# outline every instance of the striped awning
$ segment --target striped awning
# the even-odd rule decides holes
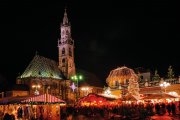
[[[62,100],[52,95],[48,94],[41,94],[43,95],[33,96],[21,96],[11,97],[7,97],[0,99],[0,105],[15,104],[30,104],[28,103],[35,104],[43,104],[47,103],[52,104],[57,103],[61,103],[65,104],[65,101]]]
[[[34,96],[29,98],[22,101],[20,102],[23,103],[31,103],[29,102],[34,103],[64,103],[66,102],[56,97],[49,94],[44,94],[42,95]]]

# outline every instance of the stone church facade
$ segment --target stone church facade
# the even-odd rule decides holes
[[[16,82],[17,86],[26,86],[28,89],[28,95],[35,95],[47,93],[54,95],[62,99],[72,101],[75,99],[75,95],[71,88],[68,86],[71,86],[72,82],[70,79],[71,76],[76,74],[75,64],[74,59],[74,41],[71,36],[71,26],[67,16],[66,10],[65,9],[63,21],[61,24],[60,33],[61,37],[58,41],[58,49],[59,53],[58,55],[59,61],[57,62],[48,58],[41,56],[36,54],[32,60],[23,73],[19,76],[17,78]],[[18,96],[21,96],[20,92],[19,92]]]

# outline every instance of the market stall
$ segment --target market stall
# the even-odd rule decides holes
[[[35,96],[17,97],[12,97],[0,99],[0,111],[4,113],[12,114],[16,117],[14,118],[22,118],[26,119],[37,118],[52,120],[60,119],[60,106],[65,105],[65,101],[62,100],[56,97],[49,94],[44,94],[42,95]]]
[[[98,106],[105,105],[109,102],[108,101],[105,97],[92,93],[88,94],[87,96],[83,97],[78,100],[78,105],[83,106],[95,106],[100,105]]]

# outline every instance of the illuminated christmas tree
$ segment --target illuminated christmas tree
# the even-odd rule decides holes
[[[132,77],[129,81],[128,90],[129,94],[133,95],[138,101],[140,98],[140,94],[139,93],[140,89],[139,91],[139,85],[137,79],[136,79]]]
[[[168,69],[167,76],[168,79],[170,79],[174,78],[174,74],[171,64]]]
[[[160,77],[157,70],[156,69],[153,77],[152,80],[155,81],[159,81],[160,79]]]

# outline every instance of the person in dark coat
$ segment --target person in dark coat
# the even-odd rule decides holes
[[[171,105],[172,114],[175,115],[176,113],[176,104],[175,106],[174,102],[172,102]]]
[[[11,117],[7,112],[4,116],[3,120],[11,120]]]
[[[161,105],[161,113],[164,114],[166,113],[166,106],[164,102],[162,102]]]
[[[155,105],[155,109],[157,114],[160,114],[160,107],[159,103],[156,103]]]
[[[21,106],[20,108],[19,106],[17,114],[19,115],[16,117],[21,118],[22,118],[23,111]]]
[[[171,106],[169,102],[168,105],[166,107],[167,110],[169,115],[171,114]]]

